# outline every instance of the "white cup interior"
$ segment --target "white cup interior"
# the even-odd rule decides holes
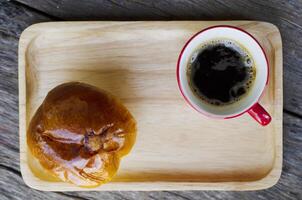
[[[192,106],[197,110],[207,115],[212,117],[223,118],[227,118],[235,116],[240,114],[246,111],[256,103],[260,97],[264,89],[267,82],[268,70],[268,64],[266,59],[265,54],[258,42],[251,36],[247,33],[234,27],[218,26],[202,31],[189,41],[182,52],[179,62],[178,70],[179,86],[183,94]],[[249,89],[248,94],[238,101],[229,105],[219,106],[215,106],[208,103],[202,100],[193,94],[188,82],[186,73],[188,64],[193,52],[197,50],[202,44],[218,39],[235,41],[237,43],[241,46],[245,48],[250,55],[254,63],[254,67],[256,68],[256,76],[253,84],[251,88]]]

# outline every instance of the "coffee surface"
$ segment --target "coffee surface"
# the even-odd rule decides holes
[[[195,95],[207,102],[214,105],[228,105],[241,99],[249,90],[252,86],[256,73],[251,56],[240,46],[232,41],[216,40],[218,41],[212,41],[198,48],[192,55],[187,69],[187,73],[189,84]]]

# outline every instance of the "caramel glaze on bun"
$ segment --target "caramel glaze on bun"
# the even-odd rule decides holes
[[[42,167],[53,176],[63,181],[68,182],[84,187],[95,187],[109,181],[114,176],[117,171],[121,157],[129,153],[134,143],[136,135],[136,122],[130,113],[118,100],[108,93],[97,88],[86,84],[75,82],[61,84],[50,91],[30,122],[27,134],[27,142],[32,155],[37,159]]]

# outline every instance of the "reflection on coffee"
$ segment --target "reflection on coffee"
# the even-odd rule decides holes
[[[228,105],[240,100],[246,95],[253,85],[256,74],[256,70],[252,59],[246,50],[234,41],[226,40],[215,40],[204,44],[195,51],[190,58],[187,68],[188,81],[193,93],[201,99],[211,104],[219,106]]]

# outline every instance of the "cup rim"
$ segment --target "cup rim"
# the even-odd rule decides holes
[[[229,25],[214,25],[216,26],[211,26],[204,29],[196,33],[187,40],[180,53],[178,57],[176,72],[178,87],[181,93],[181,94],[185,100],[193,109],[202,114],[211,118],[225,119],[229,119],[237,117],[245,113],[251,109],[257,104],[258,104],[259,100],[263,95],[264,91],[266,87],[263,88],[258,99],[257,98],[256,102],[249,107],[245,109],[241,112],[240,113],[225,117],[219,117],[219,115],[213,115],[205,111],[194,106],[189,99],[184,93],[180,82],[180,62],[184,52],[187,47],[194,38],[206,31],[217,28],[228,28],[237,30],[242,32],[247,35],[256,42],[256,43],[260,48],[265,58],[266,63],[267,71],[266,83],[265,86],[268,85],[269,77],[269,64],[268,59],[263,47],[261,46],[259,41],[252,35],[248,32],[238,27]]]

